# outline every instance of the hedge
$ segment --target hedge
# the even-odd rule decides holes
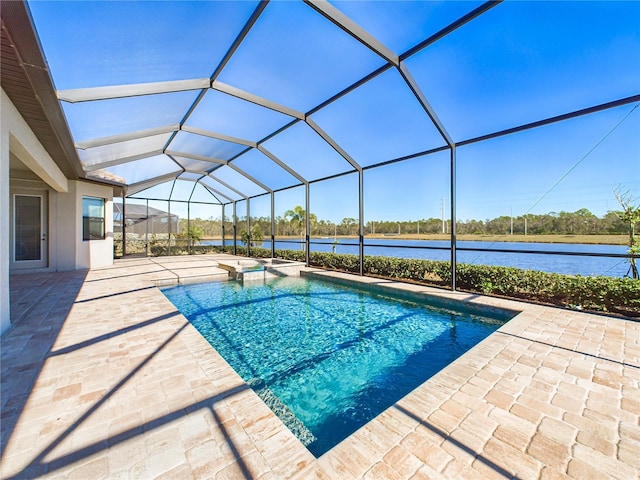
[[[494,295],[560,306],[574,309],[616,313],[640,318],[640,280],[600,276],[574,276],[508,267],[457,263],[456,284],[459,290],[490,295]],[[443,287],[450,285],[451,275],[450,262],[375,256],[364,256],[364,274],[369,275]],[[354,273],[359,273],[359,256],[326,252],[310,252],[310,265],[323,268]],[[278,258],[300,261],[306,261],[305,252],[300,250],[276,250],[274,255]],[[271,256],[271,249],[252,247],[250,251],[252,257],[267,258]],[[221,246],[192,247],[192,253],[213,253],[223,251]],[[172,247],[171,254],[186,253],[186,248]],[[246,255],[246,247],[237,246],[237,255]],[[225,246],[224,253],[233,253],[233,247]]]
[[[640,280],[600,276],[576,276],[507,267],[458,263],[456,273],[456,284],[458,289],[471,292],[508,297],[572,308],[602,312],[609,312],[632,316],[640,316]],[[445,261],[422,260],[375,256],[365,256],[363,269],[365,274],[443,287],[449,286],[451,278],[450,263]],[[358,255],[337,254],[325,252],[310,252],[310,264],[318,267],[355,273],[359,273],[359,259]],[[276,250],[276,257],[301,261],[305,261],[305,253],[301,251],[287,250]],[[270,257],[270,250],[251,248],[251,255],[257,257]]]

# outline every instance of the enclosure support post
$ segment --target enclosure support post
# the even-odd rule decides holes
[[[360,276],[364,276],[364,207],[364,180],[363,178],[364,174],[362,169],[358,169],[359,189],[359,272]]]
[[[451,149],[450,172],[450,200],[451,204],[450,208],[451,224],[450,234],[451,244],[451,287],[452,291],[456,291],[456,261],[457,263],[456,254],[456,146],[452,144]]]
[[[273,190],[270,195],[271,205],[271,258],[275,258],[275,195]]]
[[[190,217],[190,205],[191,201],[187,202],[187,236],[186,234],[187,240],[187,254],[191,256],[191,242],[192,244],[191,238]]]
[[[311,266],[310,265],[310,237],[309,233],[310,227],[310,190],[309,183],[305,183],[305,262],[307,267]]]
[[[225,244],[225,206],[223,203],[221,206],[222,213],[221,214],[221,235],[222,251],[224,254]]]
[[[247,234],[246,239],[246,257],[250,257],[251,235],[250,212],[250,198],[246,198],[246,230]]]
[[[122,197],[122,218],[121,222],[122,230],[122,247],[123,257],[127,256],[126,255],[126,210],[125,199],[126,199],[124,191],[123,190]]]
[[[168,204],[168,246],[167,255],[170,256],[171,254],[171,230],[172,226],[171,217],[171,202],[169,199]],[[175,185],[175,180],[174,183]]]
[[[233,217],[233,255],[237,255],[237,220],[236,207],[236,203],[234,200],[233,205],[233,213],[232,211]]]
[[[145,256],[149,256],[149,243],[148,239],[149,219],[149,201],[150,200],[146,199],[146,203],[145,224]]]

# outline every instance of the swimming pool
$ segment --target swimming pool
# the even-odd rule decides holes
[[[315,456],[321,455],[418,386],[502,325],[502,319],[432,307],[412,300],[394,298],[356,286],[348,287],[330,282],[298,277],[285,277],[266,282],[242,284],[236,281],[189,285],[162,289],[165,295],[281,419]]]

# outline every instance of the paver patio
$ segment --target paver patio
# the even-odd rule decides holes
[[[523,311],[514,319],[319,459],[311,455],[154,285],[222,278],[228,273],[216,268],[218,255],[190,257],[134,258],[116,261],[111,269],[11,276],[11,309],[15,325],[2,337],[2,478],[132,478],[379,479],[424,478],[557,479],[638,479],[640,467],[640,322],[403,284],[384,283],[396,287]],[[361,281],[381,283],[379,279],[365,278]]]

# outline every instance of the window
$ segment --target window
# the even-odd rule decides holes
[[[105,239],[105,200],[101,198],[89,197],[83,196],[83,240],[101,240]]]

